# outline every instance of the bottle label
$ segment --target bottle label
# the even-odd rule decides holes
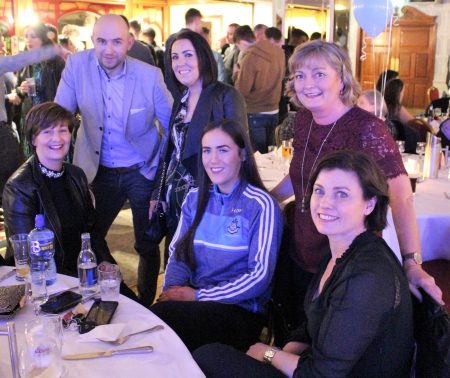
[[[54,254],[54,244],[53,240],[43,242],[41,241],[31,241],[30,244],[31,253],[36,255],[40,255],[45,254],[46,256],[50,256]]]

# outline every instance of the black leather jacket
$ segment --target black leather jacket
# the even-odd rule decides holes
[[[10,177],[5,186],[3,194],[3,202],[6,236],[21,233],[29,233],[34,227],[34,221],[35,215],[40,213],[45,215],[46,227],[52,230],[55,234],[55,258],[58,272],[63,273],[62,268],[64,264],[64,255],[61,223],[49,191],[45,183],[36,158],[32,156]],[[95,229],[95,210],[85,174],[82,169],[74,165],[64,163],[66,184],[74,203],[72,204],[83,219],[83,232],[91,232],[91,245],[97,257],[97,262],[106,261],[115,262],[108,249],[106,242],[97,233]],[[8,242],[6,257],[8,263],[13,262],[13,250]],[[71,271],[76,271],[76,267],[69,267]]]

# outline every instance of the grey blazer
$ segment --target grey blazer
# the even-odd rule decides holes
[[[156,172],[159,160],[160,151],[167,138],[170,117],[173,100],[164,82],[160,69],[141,62],[131,57],[127,57],[123,111],[124,134],[128,141],[145,159],[145,164],[139,171],[147,178],[152,180]],[[64,69],[54,102],[56,102],[73,112],[79,109],[82,120],[77,136],[75,147],[74,163],[83,169],[90,184],[95,178],[99,165],[103,132],[104,113],[101,86],[101,80],[95,51],[91,49],[70,56]],[[157,119],[164,133],[164,137],[160,139],[155,119]]]

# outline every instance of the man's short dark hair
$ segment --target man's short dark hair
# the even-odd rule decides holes
[[[244,40],[248,42],[254,42],[255,40],[255,36],[251,28],[247,25],[242,25],[244,26],[239,26],[235,31],[233,35],[234,42],[237,43],[242,40]]]
[[[199,10],[198,10],[194,8],[189,8],[185,15],[185,21],[186,25],[187,25],[193,22],[195,18],[202,18],[202,15]]]
[[[280,30],[278,28],[274,27],[270,27],[265,30],[265,37],[268,39],[272,39],[276,41],[277,41],[281,40],[282,36],[282,34]]]
[[[141,24],[136,20],[131,20],[129,24],[131,29],[133,29],[135,33],[140,33],[141,31]]]
[[[322,39],[322,37],[321,33],[317,32],[313,32],[311,35],[310,40],[317,40]]]
[[[261,30],[269,28],[264,24],[258,24],[254,26],[254,30],[255,32]]]
[[[150,28],[146,29],[143,33],[143,35],[149,37],[153,39],[156,37],[156,33],[154,29],[153,28]]]

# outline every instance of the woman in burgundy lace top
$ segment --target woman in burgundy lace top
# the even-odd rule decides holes
[[[296,203],[295,220],[295,251],[291,251],[290,258],[296,264],[290,264],[286,274],[291,274],[293,282],[290,286],[296,288],[296,292],[292,294],[297,302],[304,293],[308,281],[317,270],[319,263],[328,249],[328,242],[325,236],[318,233],[313,224],[310,213],[305,210],[303,205],[311,172],[320,158],[330,152],[345,149],[364,151],[373,157],[388,178],[390,204],[403,258],[407,258],[404,263],[405,269],[412,291],[418,295],[417,286],[425,288],[433,297],[442,302],[440,289],[436,286],[432,277],[427,274],[413,257],[415,252],[420,253],[421,249],[410,183],[400,155],[395,143],[383,122],[373,115],[355,106],[360,90],[360,86],[353,77],[349,58],[346,52],[334,44],[317,40],[304,44],[295,51],[289,62],[289,68],[294,79],[288,84],[293,100],[302,107],[297,113],[294,123],[294,153],[289,173],[271,192],[281,202],[295,194]],[[299,308],[298,318],[303,316]]]

